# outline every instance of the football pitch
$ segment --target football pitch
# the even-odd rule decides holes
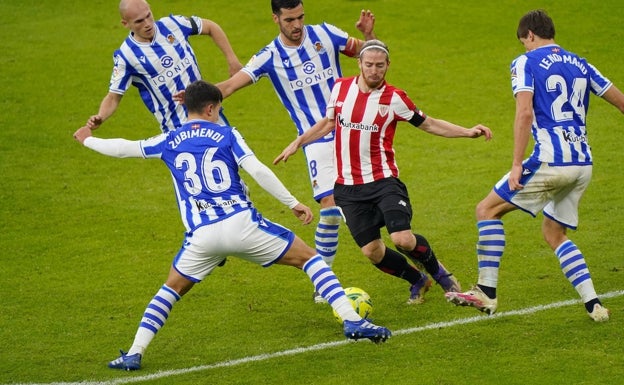
[[[615,384],[624,382],[624,237],[624,206],[621,139],[624,115],[592,95],[587,125],[595,161],[593,180],[581,204],[579,230],[568,234],[584,253],[598,294],[612,313],[610,322],[598,324],[591,321],[540,234],[541,219],[517,212],[504,217],[507,243],[500,274],[498,313],[492,317],[447,303],[439,286],[433,286],[424,305],[408,306],[408,283],[378,272],[361,254],[345,227],[341,226],[339,251],[333,268],[343,285],[363,287],[374,300],[374,321],[395,333],[385,344],[346,341],[329,307],[312,302],[312,286],[304,273],[281,265],[265,269],[232,258],[179,302],[145,354],[142,370],[130,373],[107,369],[106,363],[130,346],[144,308],[165,279],[172,259],[182,243],[183,234],[167,168],[157,160],[111,159],[81,147],[71,136],[97,109],[108,88],[113,52],[128,34],[118,21],[117,1],[0,1],[4,55],[0,58],[3,89],[0,117],[0,255],[0,384],[443,384]],[[554,19],[558,44],[585,57],[623,90],[622,53],[624,9],[618,1],[569,1],[431,2],[416,0],[309,0],[305,2],[306,24],[327,21],[358,37],[354,24],[361,9],[371,9],[376,15],[376,35],[390,47],[389,82],[405,90],[426,114],[467,126],[482,123],[493,129],[493,141],[439,138],[427,135],[408,124],[399,124],[395,144],[399,166],[414,208],[413,229],[429,239],[438,257],[468,289],[476,280],[474,207],[511,165],[513,110],[508,64],[524,49],[514,36],[518,20],[529,9],[545,8]],[[278,34],[267,0],[193,2],[154,0],[150,2],[156,19],[171,13],[209,18],[222,25],[242,64]],[[261,160],[269,164],[297,133],[266,79],[231,96],[224,103],[225,112]],[[96,132],[99,137],[141,139],[157,134],[160,129],[133,89],[125,96],[117,112]],[[263,215],[296,231],[310,245],[314,240],[314,226],[302,226],[283,206],[246,177],[256,205]],[[301,152],[284,164],[271,167],[295,196],[318,212],[307,181]],[[226,62],[207,36],[190,38],[206,80],[216,82],[227,78]],[[355,60],[341,59],[344,76],[358,72]]]

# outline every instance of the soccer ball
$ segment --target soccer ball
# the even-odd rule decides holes
[[[373,306],[372,301],[368,293],[361,289],[356,287],[349,287],[344,289],[345,293],[347,297],[351,303],[355,311],[363,318],[370,319],[373,311]],[[334,309],[333,313],[338,322],[342,324],[343,321]]]

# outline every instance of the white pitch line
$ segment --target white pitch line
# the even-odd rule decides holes
[[[33,383],[11,384],[14,385],[118,385],[159,379],[197,372],[226,367],[231,367],[252,362],[258,362],[280,357],[289,356],[315,351],[327,349],[355,342],[348,340],[338,341],[318,344],[306,347],[292,349],[271,353],[263,354],[232,360],[220,362],[214,364],[197,366],[185,369],[181,369],[161,371],[152,374],[134,377],[122,378],[106,381],[65,382],[43,383]],[[497,313],[491,316],[483,315],[458,319],[451,321],[433,323],[418,327],[398,330],[393,332],[393,336],[409,334],[435,329],[445,328],[478,322],[489,321],[494,319],[519,315],[526,315],[580,303],[582,301],[578,300],[567,300],[544,305],[540,305],[527,308]],[[606,293],[598,296],[602,299],[618,297],[624,295],[624,290],[619,290]]]

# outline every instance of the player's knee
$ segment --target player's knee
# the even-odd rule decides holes
[[[379,241],[374,241],[367,244],[361,248],[362,253],[374,264],[379,263],[383,258],[385,251],[385,245]]]
[[[393,243],[398,249],[409,251],[413,250],[416,245],[416,241],[414,235],[409,229],[404,231],[396,232],[391,233],[390,236]]]
[[[320,210],[320,217],[319,222],[323,224],[332,225],[339,225],[342,220],[342,213],[337,206],[330,207],[324,208]]]

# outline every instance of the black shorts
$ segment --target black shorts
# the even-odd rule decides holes
[[[397,178],[387,178],[382,180],[360,185],[347,185],[335,184],[334,189],[334,197],[336,205],[340,207],[346,219],[347,226],[356,242],[360,248],[381,237],[380,229],[385,226],[389,233],[411,229],[412,210],[406,186]]]

